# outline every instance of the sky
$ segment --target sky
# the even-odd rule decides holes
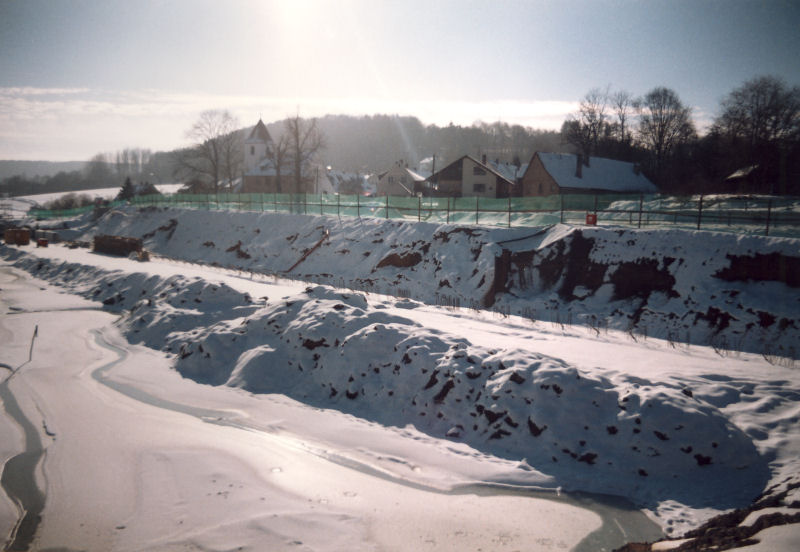
[[[642,95],[658,86],[671,87],[691,110],[700,131],[708,127],[726,94],[758,75],[776,75],[791,85],[800,85],[800,3],[795,0],[658,1],[612,0],[403,0],[225,0],[0,0],[0,159],[39,160],[87,160],[96,154],[131,147],[168,150],[190,144],[186,132],[204,109],[227,109],[245,126],[279,120],[296,113],[308,118],[330,114],[370,115],[380,113],[417,116],[423,123],[441,125],[499,121],[542,129],[558,129],[586,93],[596,88]]]

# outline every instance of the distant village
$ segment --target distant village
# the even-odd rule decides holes
[[[376,174],[360,175],[338,171],[332,168],[309,164],[304,167],[297,190],[292,166],[276,167],[274,151],[275,145],[265,124],[260,119],[244,141],[244,158],[243,177],[231,184],[229,191],[247,193],[350,193],[382,196],[503,198],[541,196],[576,193],[598,194],[607,193],[657,193],[657,188],[642,173],[636,164],[602,158],[563,153],[536,152],[526,163],[515,164],[487,158],[485,154],[479,159],[466,154],[443,166],[437,168],[435,157],[424,159],[416,166],[409,166],[408,161],[400,160]],[[189,186],[186,191],[200,191]]]

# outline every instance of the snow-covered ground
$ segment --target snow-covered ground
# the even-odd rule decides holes
[[[34,207],[43,207],[48,203],[57,199],[69,193],[74,193],[78,195],[86,195],[93,199],[98,198],[108,200],[112,200],[119,194],[121,187],[113,187],[83,190],[74,192],[58,192],[20,196],[5,198],[0,198],[0,217],[4,218],[19,219],[24,217],[28,210]],[[161,193],[168,194],[176,193],[184,184],[157,184],[156,187]]]
[[[156,258],[147,264],[64,247],[2,249],[7,269],[2,301],[29,312],[3,315],[6,341],[13,344],[0,363],[17,368],[27,360],[33,324],[41,323],[32,361],[15,373],[11,385],[30,417],[42,428],[47,501],[38,537],[49,546],[69,546],[46,535],[63,535],[75,518],[58,500],[92,503],[83,484],[92,470],[108,470],[108,461],[125,463],[119,501],[92,530],[121,550],[136,541],[170,549],[155,537],[168,532],[172,542],[203,542],[207,547],[233,530],[253,549],[272,541],[275,550],[301,539],[310,549],[497,549],[501,543],[524,548],[593,550],[656,537],[652,527],[634,511],[613,508],[597,497],[565,503],[463,486],[481,483],[563,491],[562,499],[580,491],[625,497],[648,513],[668,534],[679,535],[721,511],[745,506],[766,490],[787,506],[798,500],[800,377],[795,366],[800,304],[796,276],[786,273],[800,255],[799,240],[737,237],[703,232],[578,229],[564,225],[533,231],[230,212],[208,213],[151,209],[114,211],[95,223],[86,218],[60,231],[65,238],[89,239],[95,232],[143,237],[146,248],[165,256],[192,262]],[[109,329],[109,314],[97,311],[62,310],[63,295],[25,293],[21,270],[120,316]],[[75,335],[76,360],[63,359],[63,374],[51,370],[63,345],[36,361],[46,335]],[[235,507],[206,510],[211,478],[241,488]],[[182,519],[187,526],[169,532],[167,519]],[[14,423],[0,424],[0,437],[14,434]],[[0,450],[4,459],[20,450],[20,443]],[[89,457],[106,468],[74,466]],[[606,536],[609,527],[622,522],[624,533]],[[87,421],[108,418],[108,430]]]
[[[15,370],[10,386],[26,415],[41,429],[46,455],[37,475],[48,495],[34,549],[176,550],[186,546],[207,550],[273,550],[296,549],[330,550],[485,549],[533,543],[543,550],[571,548],[603,523],[601,517],[573,502],[475,489],[445,493],[455,483],[516,471],[515,463],[487,458],[468,448],[432,439],[412,428],[386,428],[331,411],[318,410],[278,395],[253,395],[236,389],[212,388],[179,377],[163,354],[127,343],[111,326],[114,316],[97,310],[97,303],[66,296],[15,270],[2,270],[4,313],[1,326],[9,344],[2,356]],[[23,443],[7,420],[0,424],[3,459],[20,451]],[[6,535],[18,516],[4,496],[0,527]],[[32,361],[27,362],[31,334],[38,325]]]

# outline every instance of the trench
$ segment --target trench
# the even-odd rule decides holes
[[[3,467],[0,485],[9,498],[17,505],[20,515],[10,534],[3,550],[10,551],[23,551],[28,549],[36,534],[37,529],[42,519],[41,514],[45,504],[45,494],[38,486],[36,480],[36,470],[44,454],[44,450],[38,429],[24,414],[9,387],[11,374],[0,383],[0,399],[8,416],[18,424],[23,432],[25,440],[24,451],[9,459]]]
[[[5,363],[0,363],[0,368],[6,369],[10,372],[0,383],[0,400],[8,417],[21,428],[24,438],[24,450],[4,462],[0,476],[0,487],[18,509],[18,519],[6,539],[3,551],[25,551],[30,549],[42,520],[42,514],[46,501],[46,493],[39,486],[36,480],[36,472],[46,453],[45,448],[40,436],[40,430],[25,414],[10,387],[14,375],[26,365],[32,357],[36,332],[31,341],[30,355],[28,360],[15,368]],[[26,310],[19,307],[11,306],[6,308],[4,314],[8,316],[33,313],[95,310],[102,311],[102,308],[70,307],[59,309]],[[17,276],[12,274],[17,281]]]
[[[395,476],[359,461],[313,448],[304,444],[300,446],[308,453],[345,467],[401,485],[424,491],[455,496],[470,494],[481,496],[517,496],[554,501],[592,511],[601,518],[601,527],[589,534],[574,548],[572,552],[587,552],[610,551],[629,542],[650,542],[661,539],[664,535],[660,527],[632,504],[623,497],[579,492],[562,493],[551,489],[541,489],[508,484],[479,483],[459,486],[449,490],[442,490]],[[117,358],[93,371],[90,376],[99,383],[142,403],[196,417],[206,422],[251,431],[267,431],[254,424],[249,424],[229,418],[226,412],[189,406],[157,397],[131,385],[107,379],[106,375],[109,370],[127,358],[129,351],[106,340],[101,330],[92,330],[97,345],[116,354]]]

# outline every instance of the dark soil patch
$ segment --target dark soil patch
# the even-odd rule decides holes
[[[787,256],[780,253],[758,254],[751,256],[739,256],[727,254],[726,256],[730,261],[729,267],[718,271],[712,276],[727,281],[776,281],[784,283],[791,287],[800,287],[800,257]]]
[[[574,291],[575,287],[582,286],[593,291],[597,290],[603,283],[608,265],[593,262],[590,258],[590,254],[594,246],[594,240],[590,238],[585,238],[579,230],[572,234],[569,246],[569,251],[564,260],[562,285],[558,291],[560,297],[566,300],[575,300]]]
[[[418,265],[422,260],[422,255],[418,252],[413,252],[404,254],[391,253],[384,258],[376,265],[376,269],[378,269],[389,266],[401,268],[408,268]]]
[[[177,228],[178,222],[176,219],[170,219],[168,223],[157,228],[156,230],[143,234],[142,238],[147,239],[153,237],[157,231],[168,232],[166,239],[169,240],[173,235],[176,228]]]
[[[665,268],[659,268],[659,262],[654,259],[639,259],[634,262],[621,263],[610,277],[610,281],[614,286],[614,293],[613,300],[620,300],[632,298],[639,298],[646,299],[652,292],[662,292],[671,297],[678,297],[678,294],[674,291],[675,279]]]
[[[698,312],[695,316],[695,323],[699,320],[706,320],[711,328],[713,328],[717,333],[725,329],[730,325],[730,321],[735,319],[730,313],[722,311],[716,307],[710,306],[705,313]]]
[[[434,240],[439,240],[445,243],[449,242],[451,235],[459,233],[463,233],[470,237],[480,236],[484,233],[481,231],[469,228],[458,228],[448,231],[443,231],[436,233],[433,237]]]
[[[242,243],[240,240],[235,245],[228,248],[225,252],[235,252],[238,258],[246,259],[250,259],[252,257],[248,253],[241,249]]]

